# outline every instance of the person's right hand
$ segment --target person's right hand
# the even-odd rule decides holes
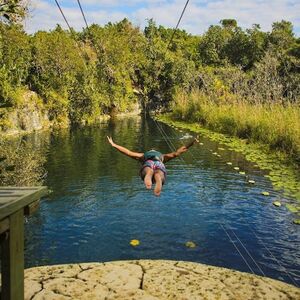
[[[114,148],[115,144],[113,141],[112,137],[107,136],[108,141]]]

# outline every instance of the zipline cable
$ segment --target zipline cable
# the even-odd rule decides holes
[[[184,7],[182,11],[179,19],[174,29],[171,37],[167,45],[164,55],[165,56],[174,38],[179,25],[187,7],[189,0],[187,0]],[[224,224],[219,223],[220,227],[222,228],[237,251],[244,261],[245,263],[254,275],[254,271],[248,263],[246,259],[241,252],[232,239],[224,226]],[[152,120],[154,120],[157,127],[171,150],[177,150],[172,142],[168,142],[168,136],[162,127],[163,126],[159,127],[158,122],[154,119]],[[232,231],[233,233],[247,253],[264,276],[265,276],[264,272],[262,270],[251,255],[247,249],[234,232],[235,231]],[[57,0],[55,0],[55,2],[61,14],[71,33],[72,33],[72,30],[64,14],[62,9]],[[87,29],[89,32],[89,27],[83,10],[81,5],[80,0],[77,0],[77,1]],[[267,247],[264,243],[260,240],[263,245],[277,262],[279,266],[283,267],[282,266],[280,263]],[[289,274],[286,269],[287,268],[282,267],[284,268],[285,272],[294,283],[297,287],[298,286],[294,280]],[[180,157],[182,161],[186,163],[184,159]],[[161,70],[161,64],[159,70],[158,74]],[[258,238],[256,234],[254,233],[256,236]]]
[[[71,33],[72,33],[72,30],[66,18],[60,5],[57,0],[55,0],[55,2],[57,6],[58,7],[60,12],[64,19],[64,20],[66,23]]]
[[[184,7],[182,11],[179,19],[173,31],[171,38],[168,43],[166,49],[164,53],[164,57],[168,51],[171,44],[175,35],[176,31],[177,30],[189,2],[189,0],[187,0]],[[223,225],[221,224],[219,224],[221,227],[225,232],[229,239],[232,243],[244,261],[252,273],[254,274],[253,270],[252,269],[243,255],[233,241]],[[159,128],[159,125],[157,121],[156,121],[154,117],[153,119],[157,127],[162,134],[166,142],[172,151],[172,147],[170,147],[170,143],[172,145],[174,150],[175,150],[175,148],[172,142],[169,143],[167,140],[168,138],[168,136],[160,126]],[[157,78],[160,75],[162,64],[159,66]],[[184,159],[181,156],[180,159],[186,163]]]
[[[219,223],[220,226],[224,231],[235,248],[244,261],[245,263],[248,267],[252,273],[253,274],[255,274],[253,270],[250,265],[249,265],[247,261],[240,251],[238,247],[236,246],[235,242],[234,242],[225,228],[223,224]]]
[[[246,222],[242,222],[242,225],[247,226],[248,228],[256,238],[263,246],[268,253],[269,253],[269,257],[271,257],[284,272],[291,281],[297,287],[299,287],[298,283],[295,280],[291,274],[282,264],[275,256],[269,248],[264,242],[256,233]],[[245,250],[247,252],[249,252],[240,240],[236,234],[237,233],[234,233],[232,229],[230,229],[236,237],[240,242],[240,243]],[[250,253],[247,253],[249,255],[256,265],[261,272],[263,274],[264,274],[260,267],[257,264],[253,258]],[[228,232],[225,232],[224,227],[221,226],[221,224],[219,224],[226,234],[228,236],[229,236]],[[172,136],[176,138],[174,139],[178,139],[178,138],[177,134]],[[294,275],[297,277],[299,276]],[[197,152],[200,153],[200,151]],[[242,220],[244,220],[243,217]]]
[[[296,287],[300,287],[299,286],[298,284],[290,274],[288,271],[275,256],[263,241],[260,237],[258,237],[254,230],[248,225],[247,225],[250,231],[254,234],[257,239],[263,246],[268,252],[269,254],[283,270],[291,280]]]
[[[248,250],[244,245],[236,234],[232,229],[229,230],[231,230],[233,234],[240,243],[248,255],[252,260],[257,267],[260,271],[262,274],[262,275],[266,277],[266,275],[265,274],[256,261],[252,256]]]
[[[167,137],[168,137],[168,136],[163,128],[163,126],[159,124],[160,123],[156,121],[155,118],[153,118],[154,122],[156,122],[156,124],[158,128],[160,127],[161,129]],[[191,155],[194,160],[196,160],[196,157],[192,154],[194,153],[190,152]],[[182,145],[185,146],[184,142],[180,139]],[[175,152],[176,148],[177,149],[174,145],[172,142],[172,144]],[[179,158],[182,160],[182,159],[180,156]],[[171,141],[169,138],[170,142],[171,142]]]
[[[165,55],[167,51],[168,51],[172,41],[173,41],[173,39],[180,23],[183,16],[187,7],[187,4],[188,6],[190,0],[187,0],[183,9],[181,13],[180,18],[179,18],[175,28],[174,29],[170,40],[168,44],[167,45],[166,50],[164,54]]]
[[[190,0],[187,0],[182,11],[180,16],[174,29],[170,39],[165,50],[163,54],[163,59],[167,53],[174,38],[177,30],[184,14],[186,9],[188,5]],[[157,78],[158,78],[161,72],[162,66],[162,61],[158,68],[157,74]]]
[[[84,21],[86,25],[87,30],[89,30],[89,26],[87,22],[86,18],[81,5],[80,0],[77,0],[77,2],[81,11],[81,13],[83,17]]]
[[[74,41],[78,49],[81,54],[81,58],[83,59],[83,63],[86,70],[88,69],[88,67],[84,57],[85,54],[82,49],[78,43],[77,39],[76,41],[76,37],[74,33],[74,32],[68,22],[66,17],[65,16],[61,7],[57,0],[55,0],[55,2],[57,6],[58,7],[60,12],[63,17],[64,20],[68,27],[71,34],[74,39]]]
[[[78,5],[80,9],[81,13],[85,23],[87,32],[87,36],[88,36],[91,42],[92,47],[93,46],[96,53],[97,60],[99,57],[103,56],[103,48],[101,49],[100,50],[96,42],[94,37],[91,32],[86,18],[85,15],[83,8],[81,4],[80,0],[77,0]],[[107,67],[106,65],[105,70],[108,73],[110,73],[108,65]]]
[[[217,222],[219,225],[224,231],[228,237],[230,241],[233,245],[249,269],[252,273],[253,274],[255,274],[253,270],[249,264],[247,260],[243,255],[239,249],[230,236],[223,224]],[[154,119],[153,119],[158,129],[162,134],[162,135],[170,149],[172,152],[172,147],[169,145],[171,145],[168,140],[170,140],[168,136],[163,132],[159,126],[158,122]],[[181,157],[179,157],[183,162],[187,165],[186,161]],[[185,169],[184,165],[183,168],[184,169]]]

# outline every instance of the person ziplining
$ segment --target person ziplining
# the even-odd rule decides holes
[[[163,154],[158,151],[153,149],[146,152],[145,153],[135,152],[128,149],[115,143],[111,137],[107,136],[108,142],[121,153],[139,161],[143,164],[140,170],[140,177],[144,182],[146,189],[152,189],[152,183],[155,183],[154,193],[157,197],[161,194],[162,186],[165,182],[166,178],[166,170],[165,163],[172,159],[176,158],[187,151],[195,142],[199,142],[197,138],[194,138],[191,142],[186,145],[179,148],[174,152]]]

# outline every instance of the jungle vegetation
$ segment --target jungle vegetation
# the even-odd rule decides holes
[[[216,131],[268,143],[270,147],[288,152],[294,158],[300,157],[300,39],[295,36],[292,23],[283,20],[273,23],[271,32],[263,32],[257,23],[247,29],[240,28],[235,20],[227,19],[221,20],[219,25],[211,25],[203,35],[192,35],[183,30],[177,30],[173,42],[169,44],[173,29],[157,25],[153,20],[149,20],[147,26],[142,30],[126,19],[116,23],[109,23],[104,26],[93,24],[88,29],[67,31],[62,29],[60,25],[50,31],[39,31],[31,35],[25,32],[21,24],[15,21],[14,9],[21,18],[27,13],[24,7],[17,6],[11,11],[0,9],[0,130],[5,131],[10,125],[6,117],[9,112],[23,105],[25,91],[34,91],[39,99],[40,109],[46,110],[52,123],[59,126],[69,123],[74,124],[91,124],[98,121],[100,115],[108,114],[113,110],[122,112],[129,111],[139,102],[147,109],[163,108],[172,112],[172,117],[177,119],[196,122]]]

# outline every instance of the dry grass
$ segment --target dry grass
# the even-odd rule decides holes
[[[248,102],[234,101],[228,102],[216,101],[212,99],[199,90],[195,90],[188,94],[179,91],[173,104],[173,116],[178,119],[193,122],[198,122],[207,128],[215,131],[248,139],[252,141],[258,141],[269,145],[271,149],[281,150],[285,152],[298,161],[300,157],[300,106],[295,104],[290,104],[284,105],[275,103],[271,104],[251,104]]]

